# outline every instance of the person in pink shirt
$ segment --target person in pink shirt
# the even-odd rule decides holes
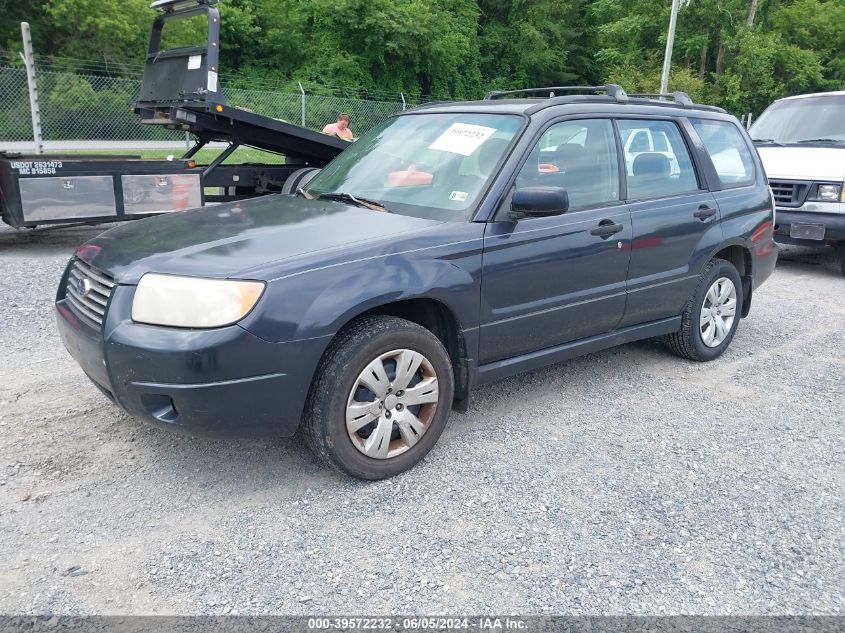
[[[350,141],[354,140],[354,135],[349,127],[350,116],[345,113],[341,113],[338,118],[336,123],[326,125],[322,131],[325,134],[336,136],[344,140]]]

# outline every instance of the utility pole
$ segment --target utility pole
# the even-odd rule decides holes
[[[24,52],[21,56],[24,60],[27,77],[32,123],[34,146],[35,144],[35,154],[39,155],[43,153],[43,145],[39,103],[36,80],[34,57],[31,38],[30,25],[26,22],[21,22],[21,30]]]
[[[301,95],[301,123],[302,127],[305,127],[306,117],[306,94],[302,85],[301,82],[297,82],[299,87]]]
[[[668,93],[668,83],[671,64],[672,53],[678,13],[679,10],[680,0],[672,0],[669,28],[664,59],[660,88],[659,93]]]

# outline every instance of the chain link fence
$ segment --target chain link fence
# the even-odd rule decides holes
[[[24,70],[0,66],[0,140],[7,141],[33,141],[33,134],[26,74]]]
[[[43,139],[47,141],[65,140],[106,141],[184,141],[184,133],[141,124],[132,109],[139,93],[141,79],[73,73],[38,69],[37,76]],[[255,113],[318,130],[328,123],[333,123],[343,111],[351,116],[351,130],[358,136],[396,112],[413,105],[398,95],[395,101],[363,99],[332,95],[277,92],[270,90],[226,89],[224,84],[224,95],[227,105],[249,110]],[[26,72],[0,57],[0,142],[24,142],[33,140]]]
[[[285,93],[261,90],[237,89],[228,89],[224,88],[224,98],[228,105],[249,110],[253,112],[320,131],[327,123],[334,123],[340,113],[348,113],[351,118],[350,126],[356,137],[405,107],[411,107],[400,101],[384,101],[329,95],[320,95]]]

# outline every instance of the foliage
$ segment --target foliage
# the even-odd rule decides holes
[[[658,90],[671,0],[222,0],[221,5],[221,67],[232,89],[269,81],[295,92],[298,80],[325,92],[341,89],[351,95],[405,92],[405,96],[477,97],[491,89],[614,81],[631,91],[653,92]],[[845,88],[845,3],[841,0],[692,0],[680,10],[669,90],[686,90],[697,99],[721,105],[736,113],[758,112],[774,99],[792,93]],[[79,59],[109,65],[109,69],[136,68],[143,60],[153,12],[145,0],[0,0],[0,47],[19,50],[19,21],[30,21],[39,54]],[[205,38],[204,26],[191,19],[166,28],[166,42],[201,43]],[[80,98],[85,87],[75,85],[49,99]]]
[[[697,99],[720,105],[737,114],[750,111],[757,114],[776,98],[793,94],[845,88],[845,33],[840,27],[845,17],[845,4],[840,0],[691,0],[679,13],[669,90],[686,90]],[[670,7],[670,1],[656,3],[645,0],[595,0],[590,8],[598,26],[599,39],[596,57],[608,76],[624,86],[653,91],[658,89]]]

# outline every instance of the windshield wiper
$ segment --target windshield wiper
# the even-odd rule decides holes
[[[783,144],[772,139],[762,139],[754,138],[752,140],[754,144],[762,144],[771,145],[782,146]]]
[[[377,201],[368,199],[345,192],[329,192],[316,195],[318,199],[324,199],[333,200],[351,203],[357,206],[379,211],[390,212],[384,205]]]
[[[824,138],[818,138],[816,139],[807,139],[796,141],[796,143],[803,144],[845,144],[845,140],[840,139]]]

